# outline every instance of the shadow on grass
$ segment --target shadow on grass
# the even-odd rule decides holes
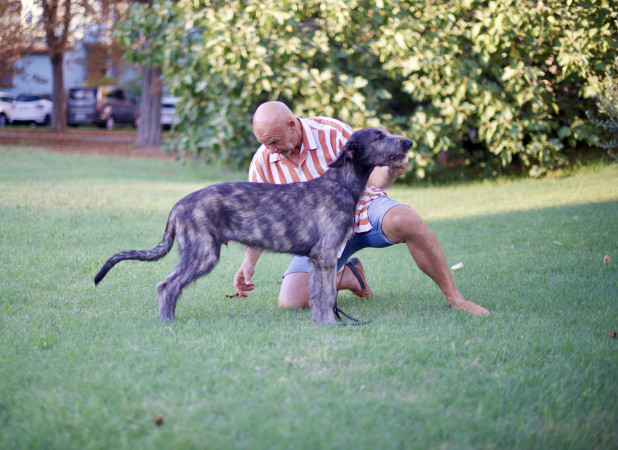
[[[227,299],[233,274],[243,257],[243,246],[229,246],[216,270],[187,289],[178,305],[178,322],[164,326],[157,323],[155,284],[169,273],[178,257],[174,254],[156,263],[120,263],[96,290],[91,279],[105,261],[118,250],[154,248],[163,233],[166,215],[131,214],[111,218],[110,214],[0,206],[1,267],[0,388],[1,443],[8,448],[24,446],[53,448],[108,447],[111,435],[126,448],[199,448],[207,442],[218,448],[235,447],[239,438],[257,448],[283,448],[292,440],[298,448],[335,447],[384,448],[495,447],[518,448],[611,447],[618,439],[615,426],[616,371],[615,344],[606,334],[618,317],[616,265],[602,263],[604,254],[617,254],[618,201],[506,213],[428,223],[443,243],[450,265],[462,261],[465,268],[452,273],[463,294],[494,311],[496,315],[480,319],[448,309],[437,287],[416,268],[403,244],[382,250],[368,249],[359,253],[377,298],[360,302],[347,293],[340,294],[340,304],[352,315],[373,321],[370,326],[339,328],[313,326],[308,312],[281,311],[275,305],[281,274],[290,259],[287,255],[264,254],[254,278],[258,286],[249,299]],[[166,418],[160,430],[152,422],[157,416]]]

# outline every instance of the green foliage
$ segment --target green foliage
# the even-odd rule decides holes
[[[134,2],[122,23],[113,29],[113,37],[126,49],[125,58],[131,63],[153,67],[157,67],[169,62],[161,50],[165,46],[164,33],[172,22],[179,20],[179,17],[173,9],[173,3],[169,1],[155,1],[152,6],[146,3]]]
[[[608,0],[508,0],[500,1],[460,0],[451,2],[383,0],[375,2],[332,0],[237,0],[209,2],[183,0],[155,2],[152,8],[134,7],[122,39],[129,48],[149,36],[148,52],[138,51],[140,59],[163,61],[164,75],[174,94],[182,98],[179,109],[181,123],[174,146],[240,167],[246,164],[257,146],[251,131],[251,114],[260,102],[274,98],[287,102],[297,115],[326,115],[340,118],[358,128],[380,124],[414,139],[410,177],[430,178],[446,171],[457,177],[467,173],[490,176],[512,170],[528,170],[534,177],[566,163],[565,150],[582,145],[595,146],[600,142],[600,132],[584,115],[600,91],[600,78],[618,46],[616,24],[617,12]]]
[[[608,67],[602,90],[596,100],[597,115],[587,110],[587,114],[592,123],[602,130],[606,131],[610,136],[610,140],[599,144],[602,148],[606,149],[609,155],[616,161],[618,161],[618,155],[611,150],[618,148],[618,78],[614,78],[618,76],[618,57],[616,57],[612,72]]]
[[[546,170],[565,164],[563,149],[583,143],[594,146],[598,141],[597,133],[584,118],[590,97],[598,92],[598,73],[602,72],[616,49],[616,26],[610,18],[615,16],[607,1],[529,1],[511,0],[498,2],[460,1],[447,3],[427,1],[400,13],[387,34],[378,42],[378,50],[385,67],[393,74],[403,76],[403,88],[419,106],[407,120],[407,132],[419,145],[418,151],[426,156],[430,164],[442,160],[442,165],[458,167],[472,166],[481,169],[485,176],[515,165],[528,168],[531,175],[540,175]]]
[[[218,6],[189,8],[184,3],[177,9],[180,19],[167,29],[162,41],[167,62],[164,66],[166,81],[175,94],[184,99],[178,107],[182,126],[176,145],[237,166],[247,162],[258,144],[252,139],[251,116],[258,103],[270,99],[280,99],[290,104],[298,115],[323,115],[336,116],[359,127],[372,123],[369,119],[376,116],[365,91],[368,81],[357,73],[359,68],[377,62],[376,57],[359,47],[363,38],[352,35],[345,25],[348,20],[358,23],[368,11],[365,5],[353,13],[357,18],[347,20],[340,13],[343,2],[256,1],[226,2]],[[369,34],[371,27],[352,29],[358,35]]]

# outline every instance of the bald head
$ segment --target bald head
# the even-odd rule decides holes
[[[300,123],[289,108],[284,103],[277,101],[270,101],[260,105],[254,113],[253,122],[253,131],[258,141],[266,146],[273,153],[278,153],[286,157],[295,155],[299,152],[302,141],[302,131]]]
[[[262,142],[258,135],[266,132],[267,133],[274,129],[278,129],[286,125],[289,121],[294,120],[294,116],[290,109],[283,103],[278,101],[270,101],[264,103],[259,106],[254,114],[253,121],[254,132],[257,138]]]

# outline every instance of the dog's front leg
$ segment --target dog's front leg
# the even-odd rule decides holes
[[[337,294],[336,287],[336,257],[334,254],[330,257],[324,259],[323,255],[310,257],[311,264],[310,283],[310,305],[312,314],[312,318],[317,324],[336,325],[338,323],[333,310],[336,303]]]

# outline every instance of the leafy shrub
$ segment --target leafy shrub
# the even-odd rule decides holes
[[[426,157],[429,167],[477,168],[482,174],[491,176],[507,168],[524,167],[534,176],[566,163],[563,149],[581,144],[595,145],[598,141],[597,131],[584,118],[592,97],[598,90],[598,73],[603,70],[616,48],[615,12],[610,11],[609,2],[566,1],[511,1],[496,2],[462,1],[445,3],[436,1],[417,3],[398,16],[396,23],[378,44],[382,61],[391,74],[403,76],[403,88],[419,105],[406,121],[408,135],[421,144],[417,150]],[[421,177],[424,167],[419,167]]]
[[[603,141],[599,143],[600,147],[604,148],[613,159],[618,162],[618,155],[612,150],[618,148],[618,79],[614,77],[618,76],[618,56],[614,64],[613,71],[608,68],[606,72],[606,76],[602,91],[596,99],[596,114],[587,110],[587,114],[592,123],[605,132],[610,136],[608,141]]]
[[[380,0],[372,3],[358,0],[237,0],[206,2],[188,1],[155,3],[151,9],[135,8],[123,38],[126,46],[144,37],[141,31],[149,20],[165,25],[156,36],[150,35],[154,56],[162,59],[165,78],[173,93],[182,98],[178,109],[181,124],[175,146],[237,167],[246,166],[257,145],[251,130],[251,115],[260,102],[276,98],[289,104],[298,116],[326,115],[340,118],[356,128],[381,125],[411,137],[416,144],[412,152],[413,169],[408,176],[422,178],[476,176],[492,176],[512,170],[526,170],[534,177],[566,163],[565,149],[599,145],[601,131],[585,118],[600,90],[600,79],[617,48],[616,12],[609,0],[580,0],[422,1]]]

